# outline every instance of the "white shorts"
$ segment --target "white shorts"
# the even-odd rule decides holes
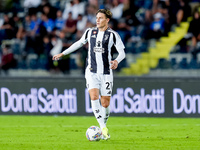
[[[113,76],[112,74],[108,75],[93,73],[89,71],[86,71],[85,77],[86,79],[86,86],[88,89],[89,90],[95,88],[99,89],[101,97],[102,96],[110,96],[112,95],[113,81]]]

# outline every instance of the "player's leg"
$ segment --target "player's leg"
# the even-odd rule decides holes
[[[101,96],[101,100],[102,110],[104,121],[105,125],[106,124],[110,115],[110,96]]]
[[[104,120],[102,112],[102,108],[100,104],[99,97],[99,89],[95,88],[91,89],[90,88],[89,92],[91,100],[92,109],[95,116],[99,124],[101,129],[104,129],[102,128],[106,127],[106,123],[105,125]]]
[[[110,75],[103,75],[102,78],[100,91],[101,93],[101,101],[103,116],[105,123],[106,124],[110,115],[110,99],[112,94],[113,82],[113,78],[112,74]]]
[[[86,71],[86,75],[85,75],[87,86],[90,96],[92,109],[95,116],[99,124],[101,129],[105,127],[106,126],[104,122],[104,118],[101,116],[103,116],[102,112],[102,108],[100,104],[99,97],[99,90],[101,82],[99,79],[98,75],[93,73],[89,71]]]
[[[109,107],[110,103],[110,96],[101,96],[101,100],[102,110],[104,121],[105,125],[106,124],[109,117],[110,111]],[[110,139],[110,135],[108,131],[108,129],[109,128],[105,127],[102,129],[103,139]]]
[[[108,119],[110,115],[110,100],[112,92],[113,81],[113,77],[112,74],[110,75],[102,75],[101,78],[101,86],[100,90],[101,94],[101,101],[102,109],[103,117],[106,125]],[[102,129],[102,133],[105,140],[106,138],[106,140],[110,138],[110,133],[109,135],[108,128],[106,127]]]
[[[103,100],[101,101],[105,107],[107,105],[109,106],[110,101],[110,98],[109,99],[109,101],[108,101],[104,99],[111,96],[112,92],[112,83],[113,79],[112,76],[103,76],[89,72],[86,71],[86,76],[87,88],[88,88],[91,100],[92,108],[94,114],[99,124],[103,134],[105,138],[103,139],[109,139],[110,137],[108,130],[106,126],[106,123],[104,122],[106,114],[105,111],[103,113],[102,111],[102,106],[100,105],[99,98],[99,93],[101,89],[101,95],[103,96]],[[106,107],[106,110],[109,108],[109,107]],[[104,108],[103,109],[104,110],[105,110]]]

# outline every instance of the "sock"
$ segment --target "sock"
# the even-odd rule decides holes
[[[108,108],[102,107],[102,112],[104,120],[105,125],[106,124],[110,115],[110,106],[106,107]]]
[[[91,100],[91,104],[93,112],[99,124],[101,129],[104,129],[102,128],[106,127],[106,123],[105,125],[104,120],[102,112],[102,108],[100,104],[99,100]]]

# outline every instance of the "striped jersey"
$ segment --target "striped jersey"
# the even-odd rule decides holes
[[[112,70],[110,68],[110,62],[112,58],[111,50],[114,48],[118,51],[119,54],[117,58],[115,59],[119,62],[118,63],[121,61],[120,54],[124,54],[124,45],[120,37],[117,32],[116,32],[110,28],[104,31],[99,31],[97,27],[93,27],[95,28],[88,28],[83,35],[80,40],[81,43],[86,44],[88,41],[88,48],[87,69],[94,73],[106,74],[110,74]],[[123,56],[122,60],[124,58]]]

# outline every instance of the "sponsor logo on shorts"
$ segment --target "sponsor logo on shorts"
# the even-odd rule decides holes
[[[111,91],[110,91],[106,94],[111,94]]]

